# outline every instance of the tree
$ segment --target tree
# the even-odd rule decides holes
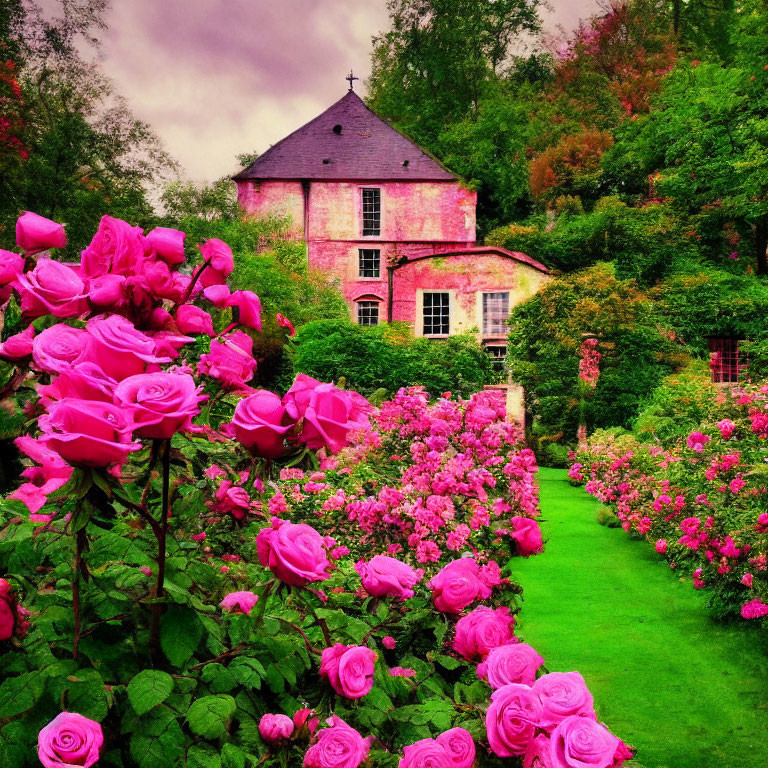
[[[21,93],[21,140],[26,156],[8,157],[0,152],[0,246],[14,247],[13,224],[20,211],[29,209],[68,224],[69,251],[74,253],[86,245],[101,216],[107,213],[128,219],[137,224],[149,225],[155,217],[147,198],[147,187],[174,165],[149,126],[135,118],[96,64],[86,61],[79,51],[93,49],[104,26],[105,0],[61,0],[62,17],[47,19],[34,2],[27,2],[6,26],[10,47],[18,52],[18,77]]]
[[[447,125],[478,116],[482,99],[503,74],[510,61],[510,47],[520,33],[537,31],[539,23],[537,13],[539,0],[388,0],[391,30],[374,38],[369,105],[380,115],[389,119],[415,140],[429,149],[435,149],[439,135]]]

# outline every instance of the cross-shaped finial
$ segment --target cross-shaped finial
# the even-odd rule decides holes
[[[360,79],[354,75],[352,70],[351,69],[349,75],[345,78],[349,83],[349,91],[353,91],[353,81],[358,80]]]

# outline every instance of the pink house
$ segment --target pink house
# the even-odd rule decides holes
[[[411,325],[415,335],[439,338],[461,332],[474,332],[496,357],[503,357],[505,349],[505,321],[512,307],[533,295],[548,275],[548,268],[524,254],[475,244],[476,193],[427,153],[382,120],[350,89],[342,98],[317,117],[267,150],[250,166],[234,177],[241,206],[253,216],[291,216],[295,237],[306,242],[309,268],[327,271],[339,278],[353,321],[370,326],[386,321],[403,321]]]

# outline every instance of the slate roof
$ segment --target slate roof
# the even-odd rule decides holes
[[[232,178],[236,181],[240,180],[293,179],[393,181],[454,181],[458,178],[417,145],[390,126],[367,107],[356,93],[349,91],[338,101],[318,116],[268,149],[248,167]]]

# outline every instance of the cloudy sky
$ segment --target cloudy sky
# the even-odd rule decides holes
[[[103,67],[139,117],[152,125],[188,178],[209,181],[237,170],[235,154],[264,150],[340,98],[348,87],[344,78],[351,67],[362,80],[355,87],[364,96],[364,81],[370,73],[371,37],[387,27],[386,0],[129,0],[113,0],[103,51]],[[569,29],[596,10],[597,0],[550,0],[552,9],[546,16],[547,29],[554,30],[559,25]]]

